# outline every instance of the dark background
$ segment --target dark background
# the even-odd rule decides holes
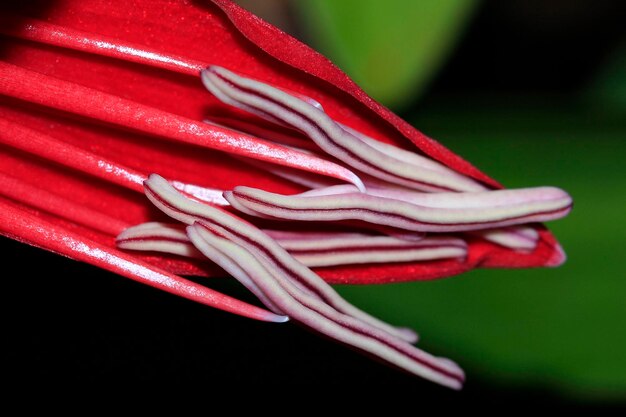
[[[586,89],[608,61],[612,59],[625,40],[624,3],[620,1],[558,0],[545,1],[537,0],[522,0],[496,1],[492,0],[481,2],[468,30],[455,51],[438,74],[425,100],[446,94],[527,95],[577,97],[581,90]]]
[[[318,399],[333,393],[339,397],[358,393],[359,403],[391,402],[413,407],[410,412],[418,412],[428,402],[458,406],[502,407],[545,406],[584,409],[613,408],[620,404],[581,400],[547,390],[499,384],[473,371],[464,389],[458,393],[393,370],[291,324],[277,325],[257,322],[198,305],[98,269],[2,238],[3,258],[14,270],[4,270],[6,309],[4,320],[4,342],[7,350],[5,379],[15,387],[115,387],[157,385],[168,387],[203,389],[212,396],[218,391],[244,393],[258,390],[279,393],[294,389]],[[508,95],[523,101],[533,96],[567,108],[581,106],[581,95],[624,39],[623,1],[490,1],[482,2],[467,31],[422,98],[400,114],[408,119],[419,117],[421,109],[444,106],[456,97],[472,95],[494,106]],[[250,299],[238,285],[225,279],[214,279],[209,286]],[[613,110],[600,118],[613,125],[620,124],[622,114]]]
[[[9,286],[4,294],[14,300],[5,319],[5,378],[13,389],[35,392],[39,390],[62,391],[89,390],[99,396],[119,390],[205,391],[215,404],[224,404],[222,393],[247,396],[246,392],[261,394],[294,395],[298,398],[319,398],[314,403],[320,405],[329,398],[353,398],[355,410],[365,406],[417,407],[425,411],[437,403],[445,409],[471,407],[486,409],[515,406],[516,408],[555,407],[561,410],[592,410],[617,408],[620,404],[578,401],[539,389],[520,388],[516,389],[482,380],[480,373],[472,373],[462,391],[456,392],[390,368],[291,324],[279,325],[257,322],[200,305],[150,288],[99,269],[3,239],[3,253],[22,269],[4,277]],[[223,279],[215,279],[211,286],[253,302],[239,286]]]

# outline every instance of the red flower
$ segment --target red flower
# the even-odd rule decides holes
[[[0,234],[80,260],[196,301],[258,319],[283,322],[285,313],[313,328],[382,358],[386,361],[449,386],[459,387],[463,375],[457,367],[412,348],[413,333],[389,327],[339,301],[317,275],[329,282],[369,284],[448,277],[476,267],[531,267],[559,265],[565,258],[556,240],[540,222],[566,215],[572,202],[563,191],[548,187],[517,191],[497,191],[499,184],[371,99],[329,60],[231,2],[219,0],[207,5],[189,1],[125,1],[112,6],[105,0],[65,0],[47,8],[36,2],[8,7],[1,20],[3,60],[0,64],[0,185]],[[233,299],[180,277],[184,275],[212,275],[226,271],[246,282],[272,312]],[[175,192],[232,208],[264,230],[238,223],[229,228]],[[270,230],[290,219],[310,224],[333,223],[323,234],[310,235],[302,224],[293,230]],[[163,212],[191,226],[155,225],[128,227],[164,218],[143,196],[145,182],[147,195]],[[223,267],[193,258],[121,250],[116,247],[128,249],[153,249],[208,257]],[[315,269],[316,274],[293,264],[292,256]],[[302,184],[316,185],[314,193],[286,197],[309,189]],[[424,233],[443,234],[415,242]],[[363,335],[362,341],[347,335],[356,332]],[[336,234],[336,225],[351,232]],[[364,252],[374,260],[361,263]],[[301,285],[313,287],[300,295]],[[273,248],[273,239],[285,248]]]

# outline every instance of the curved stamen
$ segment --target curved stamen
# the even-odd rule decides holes
[[[354,137],[379,151],[389,155],[400,161],[429,170],[441,172],[443,175],[447,175],[455,177],[460,174],[437,161],[421,155],[372,138],[355,129],[341,123],[335,122]],[[488,188],[480,183],[466,176],[468,184],[471,184],[470,189],[458,191],[470,191],[487,190]]]
[[[378,236],[359,233],[308,233],[265,230],[264,232],[271,237],[294,257],[308,267],[314,267],[355,264],[393,263],[463,257],[467,255],[467,245],[462,239],[442,237],[429,237],[416,241],[403,240],[389,236]]]
[[[192,201],[183,197],[163,178],[153,173],[145,183],[146,195],[159,209],[169,216],[186,224],[191,224],[200,220],[220,228],[220,234],[228,234],[228,238],[238,243],[252,246],[278,268],[283,269],[303,288],[310,293],[315,295],[338,310],[372,323],[411,341],[415,341],[415,335],[407,333],[406,329],[398,329],[373,317],[357,308],[343,299],[334,289],[308,268],[298,262],[272,239],[254,226],[221,209]]]
[[[285,196],[247,187],[237,187],[231,192],[225,192],[224,197],[237,209],[243,206],[248,214],[256,214],[278,219],[309,221],[332,221],[357,220],[409,230],[431,232],[452,232],[477,230],[558,219],[567,214],[571,208],[572,201],[570,196],[562,190],[551,187],[543,187],[513,190],[500,190],[484,192],[432,194],[431,206],[422,206],[398,200],[358,193],[315,196],[317,197]],[[454,208],[442,208],[448,206]]]
[[[514,226],[506,228],[493,229],[471,232],[474,234],[484,239],[504,247],[521,250],[533,250],[536,246],[539,236],[538,231],[528,226]]]
[[[183,225],[158,222],[147,222],[127,228],[116,237],[116,246],[121,249],[130,250],[163,252],[191,258],[204,259],[203,255],[191,244],[185,231]]]
[[[495,198],[491,197],[477,200],[470,194],[464,195],[451,195],[451,193],[421,193],[410,190],[388,189],[368,185],[366,193],[369,195],[403,201],[423,206],[437,208],[462,208],[470,206],[476,208],[483,206],[487,208],[499,204],[503,204],[504,201],[515,202],[515,194],[497,192]],[[528,226],[512,226],[503,228],[471,231],[471,234],[508,248],[524,250],[532,250],[536,245],[539,235],[536,230]],[[350,185],[335,185],[313,189],[297,195],[309,197],[327,195],[335,195],[353,193],[357,191],[355,187]],[[242,210],[248,210],[239,204],[238,208]],[[254,215],[252,210],[247,213]]]
[[[248,274],[246,266],[254,268],[256,265],[245,265],[241,259],[232,258],[229,252],[208,244],[205,240],[198,235],[198,231],[191,226],[187,226],[186,233],[188,240],[198,252],[202,254],[204,258],[212,261],[251,291],[266,307],[277,314],[286,314],[271,299]]]
[[[211,233],[200,224],[198,223],[188,227],[188,235],[201,251],[207,247],[217,248],[217,252],[207,252],[206,255],[214,257],[214,262],[221,263],[223,258],[214,254],[221,252],[228,255],[242,268],[267,296],[292,318],[317,331],[341,342],[355,347],[414,374],[455,389],[459,389],[464,379],[463,371],[450,360],[437,358],[381,330],[352,317],[340,313],[318,299],[307,297],[290,285],[289,278],[276,269],[269,270],[251,253],[244,248]]]
[[[336,157],[347,164],[366,173],[385,180],[410,187],[430,191],[448,191],[453,190],[472,191],[485,189],[474,181],[452,170],[444,171],[425,167],[421,164],[413,164],[405,158],[399,158],[379,147],[374,147],[364,141],[357,138],[349,131],[338,124],[323,111],[296,97],[290,95],[281,90],[260,82],[239,76],[221,67],[211,66],[202,71],[202,79],[206,87],[221,101],[273,121],[292,126],[305,133],[327,153]]]
[[[378,197],[405,202],[419,206],[444,209],[486,209],[526,204],[530,202],[550,201],[560,199],[564,199],[571,202],[571,198],[563,190],[553,187],[540,187],[513,189],[490,190],[478,192],[454,193],[423,193],[411,191],[403,191],[377,188],[373,187],[367,194]],[[348,190],[351,186],[340,188]],[[340,191],[334,191],[336,195]]]
[[[408,262],[465,257],[467,253],[467,245],[462,239],[445,237],[430,237],[416,241],[404,240],[388,236],[378,236],[359,233],[312,233],[303,231],[293,232],[270,230],[263,230],[294,258],[309,268],[314,267],[343,265]],[[128,228],[118,235],[116,242],[117,247],[128,250],[151,251],[163,252],[183,256],[202,259],[201,254],[191,245],[182,226],[156,222],[150,222]]]

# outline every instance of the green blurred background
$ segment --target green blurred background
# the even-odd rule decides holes
[[[366,0],[296,0],[270,1],[240,0],[241,4],[327,55],[371,95],[508,187],[555,185],[573,194],[576,206],[570,216],[549,225],[568,254],[567,264],[555,269],[511,270],[479,270],[449,280],[368,287],[339,287],[340,292],[359,306],[391,321],[412,326],[422,332],[423,346],[456,359],[467,369],[470,382],[477,374],[483,382],[512,392],[528,390],[561,399],[589,403],[621,402],[626,399],[626,265],[624,213],[626,208],[626,39],[622,28],[626,19],[619,1],[594,1]]]

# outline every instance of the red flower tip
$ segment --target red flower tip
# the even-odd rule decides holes
[[[458,274],[477,267],[516,267],[557,266],[566,259],[561,246],[541,223],[567,216],[573,204],[570,195],[553,186],[504,191],[498,183],[370,98],[326,58],[228,0],[217,0],[206,6],[184,1],[168,2],[161,7],[145,0],[126,1],[111,9],[109,2],[68,0],[43,11],[35,3],[5,4],[0,23],[4,59],[0,64],[0,234],[82,261],[195,301],[259,320],[282,322],[288,318],[413,374],[458,390],[465,377],[458,365],[413,347],[418,334],[380,321],[344,301],[327,283],[373,284],[438,278]],[[214,275],[229,273],[253,292],[266,309],[244,303],[187,280],[182,275]]]

